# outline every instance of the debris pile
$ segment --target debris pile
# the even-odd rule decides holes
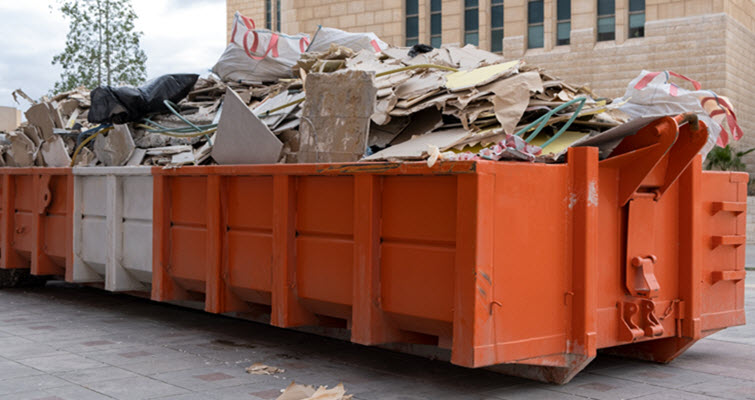
[[[287,388],[283,390],[281,395],[275,400],[351,400],[353,395],[345,395],[346,391],[343,384],[339,384],[331,389],[328,389],[327,386],[321,386],[316,389],[313,386],[297,384],[293,381]]]
[[[266,365],[262,363],[255,363],[245,369],[246,372],[253,375],[273,375],[286,372],[285,370],[280,368],[275,367]]]
[[[613,100],[599,97],[587,87],[569,84],[540,68],[468,45],[463,47],[391,47],[369,33],[349,33],[330,28],[320,28],[309,45],[309,36],[300,34],[296,43],[288,43],[286,60],[270,60],[274,34],[265,31],[271,42],[256,49],[243,49],[243,32],[255,30],[249,20],[237,13],[231,43],[212,70],[226,80],[210,75],[207,79],[188,74],[165,75],[139,87],[101,87],[89,92],[84,88],[35,101],[19,90],[13,93],[32,103],[26,114],[27,122],[0,141],[0,166],[109,166],[138,165],[172,167],[185,165],[387,161],[426,161],[431,165],[440,160],[514,160],[534,162],[562,162],[569,146],[597,146],[603,159],[624,139],[657,117],[693,111],[710,127],[709,143],[702,152],[742,136],[731,104],[724,98],[699,90],[700,84],[678,74],[643,73],[629,85],[626,96]],[[692,81],[697,91],[688,91],[669,83],[670,75]],[[668,92],[668,100],[659,101],[658,92]],[[272,82],[257,81],[271,76]]]

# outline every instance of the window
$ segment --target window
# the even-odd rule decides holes
[[[566,45],[570,44],[570,34],[571,26],[570,22],[571,12],[571,0],[557,0],[557,17],[556,40],[556,45]]]
[[[406,0],[405,5],[406,22],[405,29],[405,42],[406,46],[412,46],[419,43],[419,11],[418,0]]]
[[[272,29],[272,0],[265,0],[265,27],[270,30]]]
[[[281,2],[280,0],[276,0],[276,17],[275,21],[276,31],[280,32],[281,30]]]
[[[468,44],[479,45],[479,17],[478,0],[465,0],[464,3],[465,7],[464,14],[464,43]]]
[[[503,49],[503,42],[504,32],[503,28],[504,22],[503,20],[504,8],[503,4],[505,0],[491,0],[491,52],[501,53]]]
[[[543,0],[528,0],[528,48],[540,48],[544,47],[544,11]]]
[[[430,19],[430,28],[431,32],[430,41],[430,45],[435,48],[439,48],[442,43],[442,6],[441,0],[431,0]]]
[[[615,0],[598,0],[597,38],[598,41],[604,41],[615,40]]]
[[[645,0],[629,0],[629,28],[628,37],[631,38],[644,37],[645,11]]]

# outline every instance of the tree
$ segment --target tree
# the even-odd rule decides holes
[[[65,50],[52,58],[52,65],[62,65],[63,71],[59,82],[55,83],[53,93],[59,93],[82,86],[92,89],[102,85],[119,85],[124,84],[137,85],[145,81],[146,75],[146,54],[140,48],[140,39],[143,33],[134,30],[137,17],[129,0],[59,0],[61,5],[60,10],[65,18],[69,20],[69,31],[67,35]]]

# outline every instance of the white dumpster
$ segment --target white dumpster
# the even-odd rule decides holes
[[[149,291],[151,287],[152,270],[153,181],[150,167],[78,167],[73,169],[74,178],[73,247],[74,256],[72,281],[84,283],[104,282],[106,291]]]

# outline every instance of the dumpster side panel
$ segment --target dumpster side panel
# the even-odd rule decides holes
[[[452,333],[455,271],[457,177],[453,176],[388,176],[382,178],[382,191],[380,195],[380,274],[379,279],[382,308],[401,329],[436,336],[443,346],[449,346]]]
[[[748,176],[743,173],[719,172],[705,171],[702,180],[702,209],[704,233],[701,308],[701,329],[705,335],[730,326],[745,324],[744,304],[745,248],[747,188]]]
[[[110,282],[109,289],[116,291],[137,290],[146,291],[152,280],[152,266],[153,180],[152,175],[138,175],[134,174],[115,178],[111,190],[115,199],[112,225],[115,232],[122,232],[122,238],[114,237],[115,241],[110,259],[111,267],[109,271],[113,273],[114,280]]]
[[[497,168],[495,183],[497,194],[495,201],[496,214],[488,217],[495,219],[494,237],[496,245],[494,251],[495,268],[493,277],[496,305],[491,308],[495,320],[496,342],[496,361],[501,362],[510,362],[548,354],[558,354],[567,352],[567,337],[570,318],[569,303],[573,301],[571,288],[572,226],[570,205],[574,206],[575,198],[571,196],[569,189],[569,171],[567,166],[551,166],[514,163],[506,163]]]
[[[103,176],[92,176],[74,175],[74,223],[73,241],[74,257],[73,270],[71,282],[104,282],[105,268],[107,261],[107,240],[103,240],[107,234],[107,178]]]
[[[216,204],[208,204],[208,176],[166,176],[153,169],[154,202],[153,207],[154,222],[153,235],[153,274],[152,299],[162,301],[181,301],[188,300],[205,302],[206,284],[209,265],[208,254],[208,215],[212,211],[218,212]]]
[[[152,278],[152,215],[153,185],[150,168],[138,167],[88,167],[74,169],[74,227],[73,231],[74,261],[71,282],[104,282],[106,290],[117,291],[148,291]]]
[[[35,255],[37,263],[32,265],[32,272],[41,275],[51,274],[58,275],[65,275],[67,265],[72,259],[70,252],[72,230],[70,229],[72,206],[72,191],[72,176],[69,169],[65,175],[52,174],[47,175],[44,168],[40,168],[42,174],[38,176],[39,193],[42,204],[38,213],[40,220],[39,225],[40,229],[37,233],[38,241],[38,248]]]
[[[310,176],[297,177],[296,210],[296,231],[295,235],[297,296],[305,302],[307,308],[314,313],[342,319],[351,319],[353,268],[353,216],[354,192],[353,177],[349,176],[326,177]]]
[[[269,305],[271,304],[272,283],[272,263],[273,187],[273,178],[269,176],[256,177],[252,176],[229,176],[225,178],[225,195],[221,201],[226,212],[225,221],[225,236],[227,256],[224,260],[224,271],[223,278],[229,292],[226,296],[232,296],[238,301]],[[240,310],[223,309],[218,312],[237,311],[244,311]],[[229,306],[232,302],[230,299],[225,301]]]
[[[16,175],[12,176],[14,189],[13,192],[14,199],[13,203],[15,207],[14,212],[13,247],[23,258],[31,259],[31,254],[34,244],[33,227],[33,220],[35,200],[35,188],[33,175]]]
[[[31,232],[31,201],[20,202],[17,207],[17,199],[21,196],[31,197],[32,184],[30,178],[18,180],[18,176],[10,173],[11,168],[2,168],[3,191],[2,204],[3,209],[2,220],[2,242],[0,252],[0,266],[4,269],[13,269],[30,268],[31,251],[32,247]],[[23,188],[23,183],[28,189],[22,194],[17,194],[18,190]]]

